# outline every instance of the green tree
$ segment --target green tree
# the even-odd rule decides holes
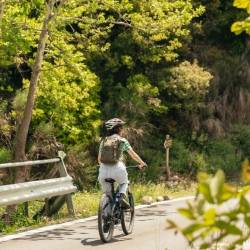
[[[151,132],[154,127],[159,131],[154,141],[160,141],[161,133],[165,133],[169,128],[169,123],[176,123],[175,110],[180,103],[181,108],[177,108],[180,113],[198,105],[204,98],[211,76],[204,68],[195,63],[188,63],[189,59],[179,57],[191,37],[191,25],[194,18],[198,18],[204,11],[203,7],[190,0],[166,1],[162,0],[134,1],[93,0],[89,1],[79,0],[68,0],[59,9],[57,1],[55,5],[53,19],[50,23],[40,75],[36,93],[36,100],[33,111],[33,116],[29,132],[26,153],[35,156],[35,145],[42,140],[39,131],[45,123],[50,125],[55,137],[65,144],[67,150],[76,145],[83,150],[92,148],[90,144],[97,139],[100,117],[121,116],[129,121],[132,143],[143,148],[143,144],[160,152],[152,142]],[[7,121],[11,129],[12,136],[16,134],[14,121],[21,122],[20,118],[25,109],[22,101],[26,97],[30,84],[32,69],[35,62],[38,41],[46,11],[45,5],[46,1],[16,1],[8,0],[1,6],[2,14],[0,48],[0,55],[5,59],[1,61],[0,72],[5,71],[5,75],[0,76],[1,90],[8,94],[2,98],[8,99],[8,104],[6,110],[8,117]],[[17,70],[14,75],[19,77],[18,81],[11,78],[10,68]],[[161,162],[161,159],[150,159],[154,162]],[[138,143],[137,137],[142,138],[142,143]],[[14,102],[11,101],[9,92],[14,98]],[[198,76],[192,79],[193,72]],[[178,91],[173,87],[178,84]],[[44,145],[46,139],[39,144]],[[159,152],[155,157],[160,158]],[[178,97],[178,92],[183,92]]]
[[[164,95],[159,88],[159,82],[155,73],[166,69],[177,60],[179,51],[186,39],[188,39],[190,32],[190,25],[193,19],[203,13],[204,9],[202,6],[194,7],[191,1],[165,1],[153,0],[151,1],[126,1],[116,2],[112,5],[105,6],[111,11],[103,10],[107,17],[113,25],[110,30],[109,35],[102,41],[107,42],[107,50],[90,50],[87,58],[87,62],[90,67],[100,78],[102,84],[101,95],[103,116],[106,118],[113,116],[121,116],[128,120],[136,135],[141,136],[145,133],[149,132],[154,124],[152,116],[157,116],[157,120],[161,123],[159,117],[160,113],[165,115],[168,108],[168,103],[163,103]],[[98,6],[101,8],[108,2],[104,2]]]
[[[65,142],[69,142],[74,143],[82,139],[85,145],[95,132],[99,123],[98,120],[99,113],[97,109],[98,103],[98,79],[87,67],[84,63],[85,57],[79,50],[80,45],[75,42],[76,38],[72,30],[74,23],[74,17],[81,16],[87,4],[80,6],[82,1],[68,1],[63,5],[59,6],[59,2],[50,2],[53,9],[53,19],[48,28],[40,29],[46,13],[46,1],[26,2],[6,1],[2,19],[1,27],[0,52],[5,60],[1,62],[3,67],[7,68],[14,64],[22,75],[23,79],[23,90],[22,97],[33,86],[35,77],[35,87],[37,84],[38,76],[41,75],[38,87],[36,109],[34,113],[33,125],[46,121],[54,121],[57,128],[57,136]],[[40,53],[34,53],[37,48],[40,32],[46,32],[44,41],[48,44],[45,47],[46,52],[42,59]],[[23,116],[31,118],[34,100],[25,107],[29,107],[28,111],[23,107],[22,112]],[[43,60],[43,66],[30,76],[31,70],[35,71],[37,63],[36,58],[40,57],[40,64]],[[20,114],[15,111],[11,113],[16,120],[21,123]],[[25,119],[27,122],[25,126],[25,133],[21,133],[17,132],[17,138],[19,134],[27,135],[27,130],[30,119]],[[24,154],[24,150],[20,150],[20,141],[25,142],[24,138],[17,141],[18,152]],[[32,95],[29,95],[28,100],[34,99],[36,90],[33,87]],[[19,131],[24,129],[19,125]],[[46,38],[49,30],[49,35],[47,40]],[[22,73],[28,70],[28,74]],[[15,98],[16,102],[21,99]]]

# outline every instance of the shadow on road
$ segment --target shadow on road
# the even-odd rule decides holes
[[[26,236],[22,238],[14,239],[14,241],[20,241],[26,240],[30,241],[53,240],[66,240],[70,239],[75,240],[82,240],[80,239],[79,239],[79,235],[78,235],[77,239],[75,236],[74,238],[74,234],[76,236],[76,230],[67,229],[63,228],[65,229],[55,229],[52,231],[45,231],[47,232],[38,233],[34,235]],[[86,234],[88,233],[81,232],[81,234]],[[77,233],[79,234],[79,232]]]
[[[157,207],[159,209],[151,209],[156,207],[153,206],[149,208],[148,208],[140,209],[142,210],[136,212],[136,217],[146,217],[145,219],[146,220],[151,220],[147,217],[153,217],[158,216],[163,217],[173,213],[177,213],[175,212],[177,211],[171,210],[166,209],[166,206],[172,206],[170,205],[165,205],[161,207],[159,204]]]
[[[82,239],[81,243],[86,246],[97,246],[105,244],[99,239],[89,238],[87,238],[83,240]],[[125,234],[122,234],[114,236],[114,238],[107,244],[111,244],[117,242],[127,241],[133,239],[131,238],[130,238],[124,235]]]

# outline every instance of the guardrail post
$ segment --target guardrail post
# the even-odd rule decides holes
[[[50,211],[49,206],[49,199],[47,198],[45,198],[45,215],[48,216],[49,214],[49,209]]]
[[[26,202],[24,204],[24,213],[26,217],[29,217],[29,204],[30,203]]]
[[[59,166],[59,172],[61,177],[65,177],[68,176],[67,170],[63,160],[65,158],[66,154],[62,151],[58,151],[58,157],[60,158],[61,162],[61,164]],[[66,201],[68,212],[70,216],[75,216],[75,213],[73,205],[72,196],[71,194],[67,194],[66,197]]]

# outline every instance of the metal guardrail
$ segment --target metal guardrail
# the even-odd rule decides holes
[[[72,199],[71,194],[75,192],[77,189],[73,184],[72,178],[68,174],[63,160],[66,155],[64,152],[60,151],[58,153],[58,158],[43,160],[29,161],[9,163],[0,164],[0,169],[4,168],[8,168],[30,166],[34,166],[55,163],[60,163],[59,166],[60,177],[58,178],[34,181],[0,186],[0,205],[12,205],[34,200],[53,197],[58,196],[66,195],[66,201],[68,210],[70,215],[74,215],[74,211]]]

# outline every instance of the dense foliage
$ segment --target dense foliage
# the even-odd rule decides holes
[[[243,34],[237,37],[229,30],[234,21],[246,18],[245,12],[237,9],[228,1],[177,0],[173,1],[157,0],[144,1],[126,0],[90,0],[69,0],[57,9],[55,17],[49,26],[49,31],[43,63],[36,96],[36,101],[28,137],[27,154],[29,158],[53,157],[59,148],[68,152],[68,167],[78,183],[83,188],[95,181],[97,145],[102,131],[101,121],[117,115],[129,122],[124,134],[151,167],[145,175],[150,180],[158,180],[164,165],[164,149],[162,144],[167,133],[174,137],[174,143],[171,155],[171,167],[177,172],[194,174],[200,169],[214,171],[221,167],[231,176],[237,176],[239,164],[245,157],[249,157],[249,146],[250,129],[247,124],[250,118],[250,100],[249,87],[250,75],[248,58],[249,44],[247,37]],[[24,108],[39,37],[46,10],[46,0],[29,1],[0,0],[0,162],[9,161],[12,157],[16,131],[21,119]],[[235,6],[244,7],[242,1],[238,1]],[[247,28],[247,19],[244,24]]]

